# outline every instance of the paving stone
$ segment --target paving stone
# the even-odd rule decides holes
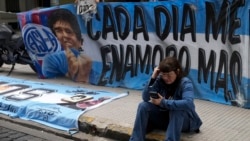
[[[46,141],[40,138],[35,137],[30,135],[27,135],[23,136],[14,140],[15,141]]]
[[[47,140],[33,136],[29,135],[25,133],[20,132],[6,128],[0,126],[0,141],[47,141]]]
[[[25,134],[23,133],[17,132],[17,133],[9,136],[10,138],[15,139],[25,136]]]
[[[1,141],[12,141],[12,139],[7,137],[8,138],[0,138]]]
[[[0,133],[0,139],[8,137],[14,133],[7,132],[3,132],[5,133]]]

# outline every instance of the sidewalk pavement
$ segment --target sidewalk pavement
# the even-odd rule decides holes
[[[44,125],[35,124],[29,121],[20,121],[18,122],[29,126],[38,128],[49,131],[66,138],[70,138],[76,140],[81,140],[82,136],[81,132],[88,133],[94,135],[107,137],[115,140],[122,141],[127,141],[131,134],[138,104],[141,100],[141,91],[122,88],[116,88],[97,86],[87,84],[83,84],[75,83],[70,80],[66,78],[50,79],[38,79],[36,75],[26,66],[22,65],[17,65],[11,75],[13,77],[36,81],[53,83],[57,83],[65,85],[74,86],[79,86],[91,89],[110,91],[118,93],[121,93],[129,91],[129,95],[120,99],[115,100],[109,103],[97,108],[87,112],[80,116],[79,121],[80,128],[80,132],[71,136],[68,134],[57,130],[42,126]],[[196,109],[202,120],[203,124],[200,129],[201,133],[186,134],[182,133],[181,141],[248,141],[250,137],[250,109],[245,109],[228,105],[221,104],[204,100],[195,99]],[[155,131],[147,135],[147,140],[152,140],[159,141],[164,140],[164,131]],[[8,73],[8,66],[4,68],[1,68],[1,75],[4,75]]]

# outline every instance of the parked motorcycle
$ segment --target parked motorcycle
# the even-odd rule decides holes
[[[0,26],[0,67],[2,67],[4,63],[5,64],[12,65],[12,66],[8,74],[9,75],[10,75],[14,68],[16,63],[24,65],[29,65],[34,72],[36,72],[36,69],[30,57],[25,48],[25,47],[21,33],[15,32],[11,26],[7,25],[8,24],[1,23]]]

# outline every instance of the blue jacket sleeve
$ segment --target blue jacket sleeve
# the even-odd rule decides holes
[[[185,77],[181,80],[181,82],[174,96],[174,99],[172,100],[163,99],[161,102],[160,106],[166,108],[170,110],[189,110],[194,108],[194,101],[193,103],[194,95],[193,86],[192,81]]]
[[[148,92],[149,92],[150,84],[149,84],[150,82],[148,83],[148,85],[145,86],[145,88],[143,89],[143,92],[142,92],[142,99],[143,99],[143,101],[146,101],[146,102],[150,100],[150,96]],[[151,81],[151,80],[150,80]]]
[[[147,102],[148,101],[150,100],[150,96],[149,92],[152,91],[154,91],[159,92],[158,88],[160,88],[158,81],[160,80],[158,80],[159,78],[156,79],[150,78],[148,85],[146,85],[142,93],[142,99]]]

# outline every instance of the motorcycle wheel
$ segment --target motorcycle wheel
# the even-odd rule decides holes
[[[29,65],[32,70],[37,73],[36,67],[32,64]]]

